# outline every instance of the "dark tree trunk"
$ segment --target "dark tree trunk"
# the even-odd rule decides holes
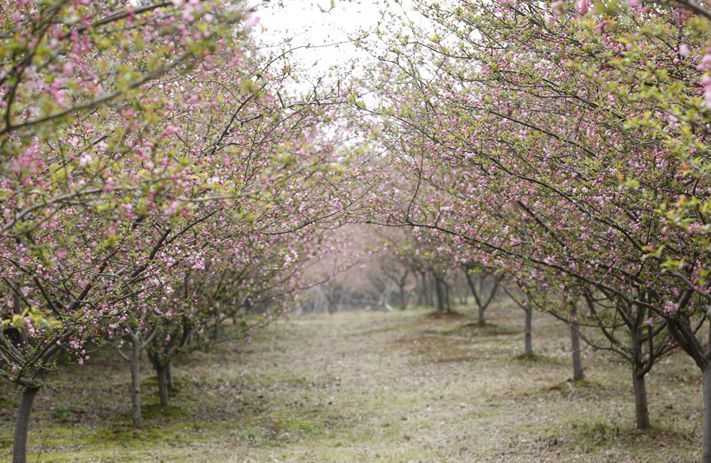
[[[444,289],[442,284],[441,277],[435,274],[434,276],[435,288],[437,300],[437,312],[445,312],[446,308],[444,298]]]
[[[402,275],[398,282],[398,286],[400,303],[400,310],[406,310],[407,306],[407,294],[406,290],[407,280],[409,272]]]
[[[639,430],[646,430],[650,428],[650,422],[648,408],[647,395],[645,377],[646,375],[637,368],[633,368],[633,372],[632,376],[635,399],[635,405],[636,427]]]
[[[432,290],[429,279],[427,277],[427,272],[422,272],[422,278],[425,300],[425,305],[430,306],[434,306],[434,301],[433,297]]]
[[[479,278],[478,285],[478,292],[476,292],[475,300],[477,304],[478,308],[478,323],[481,325],[485,325],[486,323],[485,317],[486,307],[483,303],[484,294],[485,286],[484,288],[485,278]]]
[[[707,345],[705,349],[696,334],[696,332],[692,329],[689,317],[667,318],[668,325],[667,326],[671,334],[680,347],[691,357],[702,372],[703,414],[702,463],[711,463],[711,363],[709,360],[711,340],[711,326],[710,324]],[[678,304],[680,311],[687,305],[693,292],[689,289],[682,297]],[[711,316],[706,316],[711,320]]]
[[[444,298],[444,304],[445,310],[448,314],[452,311],[450,303],[450,287],[445,278],[442,278],[442,282]]]
[[[417,287],[417,294],[416,305],[421,306],[426,305],[426,301],[425,292],[426,291],[425,284],[425,280],[418,271],[415,275],[416,279]]]
[[[464,271],[467,283],[470,289],[479,310],[479,324],[482,324],[482,322],[484,315],[481,309],[481,305],[478,302],[478,298],[476,286],[474,281],[467,268],[464,268]]]
[[[642,351],[642,339],[641,325],[645,314],[645,310],[639,308],[633,319],[633,323],[631,327],[631,344],[632,368],[632,378],[635,402],[635,408],[636,428],[639,430],[646,430],[650,428],[650,425],[645,377],[646,373],[643,369],[644,365]]]
[[[486,310],[493,300],[498,290],[501,281],[503,277],[499,276],[494,278],[494,280],[489,290],[488,294],[486,294],[486,276],[480,276],[478,279],[478,290],[476,283],[470,274],[468,268],[464,269],[468,285],[471,291],[478,309],[478,322],[481,326],[486,324],[485,315]]]
[[[39,390],[38,388],[24,387],[21,393],[21,398],[16,419],[13,446],[13,463],[27,463],[27,453],[28,435],[31,411],[33,402]]]
[[[525,300],[525,306],[524,310],[525,314],[525,356],[531,357],[534,355],[532,345],[532,323],[533,309],[531,305],[529,296],[526,293]]]
[[[570,322],[571,340],[572,351],[573,371],[573,380],[578,381],[584,379],[584,373],[582,363],[580,346],[579,325],[577,315],[577,304],[574,303],[572,306]]]
[[[161,366],[156,369],[158,384],[160,404],[162,406],[167,406],[169,402],[169,389],[167,376],[167,367]]]
[[[174,391],[174,384],[173,379],[172,366],[171,362],[168,362],[165,368],[166,372],[166,380],[168,388],[170,392]]]
[[[130,360],[131,366],[131,413],[133,425],[136,427],[142,427],[141,399],[140,376],[140,363],[141,341],[140,337],[134,334],[131,338],[131,347],[132,347]]]

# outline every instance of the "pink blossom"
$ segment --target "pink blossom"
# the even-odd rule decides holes
[[[701,82],[704,90],[704,97],[706,105],[709,110],[711,110],[711,75],[707,75],[703,77]]]
[[[698,64],[697,69],[700,71],[711,72],[711,47],[707,48],[705,53],[700,63]]]
[[[245,28],[250,29],[256,26],[260,21],[260,17],[254,14],[250,14],[245,18],[244,22],[244,26]]]
[[[576,11],[579,15],[583,16],[586,15],[589,10],[590,2],[590,0],[579,0],[576,4]]]
[[[88,153],[84,153],[80,158],[79,162],[79,166],[81,167],[85,167],[86,166],[92,162],[92,158],[91,157]]]

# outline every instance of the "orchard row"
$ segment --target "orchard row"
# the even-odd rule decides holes
[[[0,375],[23,388],[13,447],[14,463],[24,463],[31,403],[51,372],[70,362],[85,362],[94,349],[115,342],[133,366],[134,424],[141,424],[138,360],[145,350],[157,370],[163,401],[167,400],[171,359],[179,353],[211,343],[225,320],[241,321],[243,335],[282,312],[304,284],[303,271],[335,248],[326,231],[349,221],[404,229],[413,239],[395,252],[404,256],[426,252],[428,262],[451,261],[518,283],[522,303],[595,330],[596,339],[629,363],[637,396],[637,426],[649,427],[643,381],[658,359],[679,347],[695,360],[704,379],[704,462],[711,462],[711,346],[707,344],[711,237],[710,212],[711,49],[709,5],[705,2],[580,1],[414,2],[421,21],[385,18],[375,34],[357,42],[373,59],[348,82],[324,80],[311,91],[298,95],[300,72],[288,51],[268,54],[249,35],[255,19],[239,2],[211,1],[125,2],[72,0],[0,1],[0,124]]]

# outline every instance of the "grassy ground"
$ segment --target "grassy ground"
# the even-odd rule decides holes
[[[605,355],[586,353],[587,380],[577,385],[567,380],[571,376],[566,327],[540,314],[534,321],[534,359],[519,358],[523,347],[522,312],[510,307],[494,306],[489,311],[491,325],[479,328],[468,315],[436,318],[423,311],[381,313],[365,312],[288,318],[273,326],[247,345],[224,344],[209,353],[197,353],[178,361],[175,367],[178,389],[173,405],[163,410],[157,404],[154,377],[146,364],[145,428],[135,431],[129,425],[128,366],[108,352],[85,367],[61,370],[37,399],[31,431],[31,462],[316,462],[687,462],[696,461],[701,431],[701,401],[698,373],[682,353],[668,359],[654,369],[649,378],[650,410],[655,428],[647,434],[633,431],[633,404],[628,370]],[[16,391],[4,384],[0,386],[0,462],[9,459]]]

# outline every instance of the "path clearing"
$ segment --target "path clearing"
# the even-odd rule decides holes
[[[462,462],[695,462],[700,433],[700,399],[695,369],[680,355],[659,365],[667,372],[650,377],[650,413],[658,428],[647,435],[632,431],[633,407],[627,371],[603,354],[586,357],[589,381],[575,387],[565,380],[570,377],[565,326],[539,315],[534,328],[534,347],[541,356],[534,361],[516,358],[523,348],[522,314],[509,306],[490,309],[493,324],[483,328],[472,326],[472,317],[433,318],[423,311],[346,313],[334,315],[294,316],[274,324],[248,345],[224,345],[215,351],[188,357],[176,365],[179,393],[167,411],[155,406],[153,378],[143,382],[147,392],[146,429],[137,431],[128,428],[127,367],[109,356],[68,374],[87,375],[82,383],[58,377],[59,391],[55,398],[46,394],[38,401],[36,419],[32,426],[33,462],[238,462],[242,463],[293,462]],[[0,418],[0,459],[9,454],[12,411],[5,408]],[[666,407],[671,393],[689,396],[683,409]]]

